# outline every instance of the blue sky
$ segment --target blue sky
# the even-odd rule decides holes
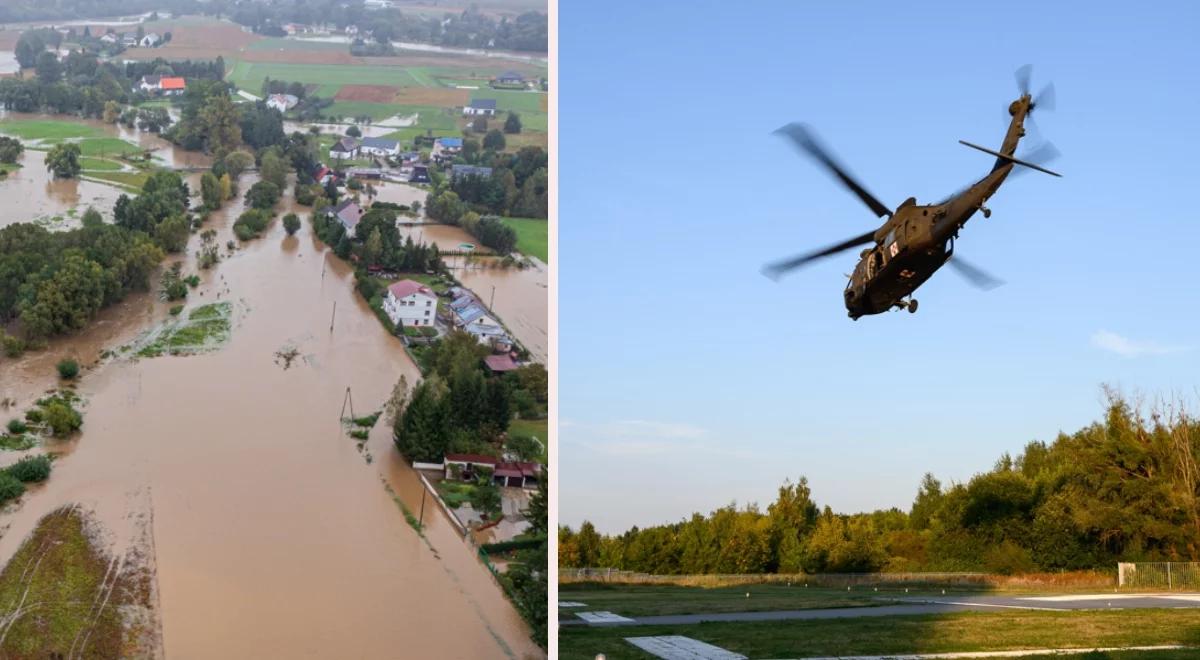
[[[1191,3],[1164,3],[1153,13],[1099,3],[770,3],[569,2],[560,6],[560,520],[575,527],[586,518],[606,532],[676,520],[733,502],[769,504],[782,480],[807,475],[818,502],[846,512],[910,505],[923,472],[931,471],[944,481],[964,481],[1032,439],[1051,440],[1100,418],[1103,382],[1149,396],[1179,394],[1197,403],[1200,356],[1200,224],[1193,194],[1200,180],[1200,92],[1194,36],[1200,13]],[[1049,165],[1065,178],[1029,173],[1008,182],[990,202],[992,218],[974,217],[956,243],[956,252],[1007,282],[1002,288],[980,293],[945,268],[919,290],[920,312],[847,319],[840,295],[857,253],[843,253],[774,284],[759,273],[763,263],[855,236],[875,226],[869,210],[771,131],[791,121],[806,121],[877,197],[892,209],[908,196],[932,202],[985,174],[994,159],[956,144],[959,138],[998,149],[1008,119],[1004,109],[1017,95],[1013,71],[1033,62],[1033,89],[1055,82],[1058,111],[1036,114],[1037,127],[1064,155]]]

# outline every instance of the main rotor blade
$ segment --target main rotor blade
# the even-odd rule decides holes
[[[1029,94],[1032,65],[1027,63],[1016,70],[1015,75],[1019,90],[1022,95]]]
[[[1002,285],[1005,282],[994,277],[981,269],[970,264],[956,255],[952,255],[950,259],[947,263],[959,274],[975,287],[985,290],[990,290]]]
[[[874,230],[864,234],[814,252],[769,264],[763,268],[764,275],[776,281],[784,274],[820,258],[834,254],[858,246],[874,242]]]
[[[812,133],[805,125],[798,123],[793,123],[776,130],[775,133],[784,135],[792,141],[796,147],[814,158],[831,171],[834,175],[875,213],[877,217],[891,216],[891,211],[872,195],[845,170],[816,139]]]
[[[1050,141],[1045,141],[1019,156],[1020,160],[1037,165],[1042,166],[1057,159],[1062,154]],[[1029,171],[1027,168],[1015,168],[1009,176],[1014,178]]]
[[[1036,108],[1048,111],[1054,111],[1056,106],[1056,95],[1055,88],[1053,83],[1048,83],[1038,94],[1033,100],[1033,104]]]

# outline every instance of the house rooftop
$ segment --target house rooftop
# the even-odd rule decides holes
[[[494,465],[498,462],[497,458],[490,456],[478,454],[467,454],[447,453],[444,457],[445,462],[478,463]]]
[[[364,147],[390,150],[399,148],[399,142],[385,138],[371,137],[363,138],[362,145]]]
[[[508,70],[510,71],[506,71],[497,77],[497,79],[502,80],[524,80],[524,76],[516,71]]]
[[[463,145],[463,138],[459,137],[443,137],[435,140],[435,142],[440,143],[445,148],[461,148]]]
[[[186,80],[182,77],[163,77],[161,80],[161,88],[164,90],[181,90],[186,89]]]
[[[401,299],[417,293],[424,294],[431,297],[436,297],[435,293],[425,285],[413,280],[406,279],[395,282],[388,287],[388,291],[397,299]]]
[[[480,109],[486,109],[495,110],[497,102],[496,99],[476,99],[471,101],[470,106],[471,108]]]

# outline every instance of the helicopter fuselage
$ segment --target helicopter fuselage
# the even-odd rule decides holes
[[[900,205],[874,234],[875,246],[864,249],[844,291],[844,299],[849,316],[854,319],[916,304],[907,298],[952,257],[954,240],[963,226],[979,211],[990,217],[990,211],[984,205],[1006,179],[1015,165],[1010,161],[998,159],[993,169],[976,183],[941,203],[933,205],[917,205],[915,198],[910,198]],[[1011,105],[1012,119],[1001,150],[1003,154],[1011,156],[1024,133],[1023,122],[1029,108],[1030,97],[1024,96]]]

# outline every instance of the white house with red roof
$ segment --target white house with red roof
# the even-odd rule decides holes
[[[389,286],[382,304],[385,312],[395,325],[408,327],[415,326],[430,327],[434,326],[437,312],[437,295],[424,284],[408,279],[395,282]]]

